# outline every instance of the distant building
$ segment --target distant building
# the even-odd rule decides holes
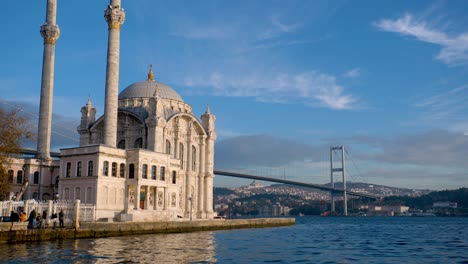
[[[279,204],[275,204],[277,205],[266,205],[262,207],[259,208],[259,215],[266,216],[284,216],[289,215],[290,209],[290,208],[286,206],[282,206]]]
[[[409,208],[408,206],[396,205],[385,205],[381,206],[375,205],[370,205],[368,208],[368,216],[391,216],[403,214],[408,212]]]
[[[441,201],[437,202],[434,202],[433,204],[433,208],[454,208],[454,209],[458,207],[457,202]]]

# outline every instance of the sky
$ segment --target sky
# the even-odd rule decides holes
[[[410,188],[449,189],[468,186],[468,40],[468,1],[186,1],[122,0],[127,19],[121,29],[120,75],[119,92],[130,84],[146,79],[149,65],[153,64],[156,79],[171,86],[191,105],[196,116],[200,116],[208,104],[216,118],[218,137],[215,149],[215,167],[293,179],[316,183],[327,183],[330,176],[330,146],[346,145],[348,180]],[[56,46],[54,91],[52,149],[77,146],[80,110],[90,96],[99,116],[103,114],[108,31],[103,12],[109,1],[58,1],[57,23],[62,33]],[[46,0],[40,1],[6,1],[0,10],[4,30],[0,44],[0,107],[19,106],[36,122],[40,93],[43,41],[38,29],[45,21]],[[217,176],[214,185],[229,186],[237,182]]]

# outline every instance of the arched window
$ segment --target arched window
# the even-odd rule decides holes
[[[92,203],[92,189],[91,187],[87,187],[86,196],[86,203],[88,203],[88,204]]]
[[[143,142],[142,138],[137,138],[139,139],[136,139],[134,144],[134,148],[142,148],[143,146]]]
[[[148,166],[147,164],[143,164],[142,167],[142,177],[143,179],[147,179]]]
[[[14,171],[12,170],[8,170],[8,179],[9,183],[13,183]]]
[[[112,163],[111,174],[114,178],[115,177],[117,176],[117,163],[115,162]]]
[[[82,163],[83,162],[79,161],[77,163],[76,175],[77,177],[81,177],[82,175]]]
[[[179,156],[181,169],[185,168],[184,167],[184,147],[182,143],[180,143],[179,146]]]
[[[65,200],[69,200],[70,199],[69,194],[69,188],[65,188],[65,192],[64,197]]]
[[[166,167],[162,166],[160,168],[160,179],[161,181],[165,181],[165,168]]]
[[[93,176],[93,169],[94,171],[93,165],[93,161],[88,161],[88,171],[87,176]]]
[[[134,178],[135,174],[135,166],[134,164],[130,164],[129,167],[129,178]]]
[[[75,192],[75,198],[73,199],[77,200],[80,200],[81,198],[81,191],[80,187],[76,187]]]
[[[120,165],[120,177],[123,178],[125,177],[125,165],[126,164],[122,163]]]
[[[166,154],[171,154],[171,144],[169,140],[166,140]]]
[[[38,200],[38,194],[39,193],[35,192],[33,194],[33,199]]]
[[[16,183],[18,184],[22,184],[23,180],[23,171],[19,170],[18,172],[17,170],[17,179]]]
[[[154,165],[151,167],[151,179],[156,180],[157,167]]]
[[[173,170],[172,175],[172,184],[176,184],[176,175],[177,175],[175,170],[174,172]]]
[[[66,177],[70,177],[71,175],[71,162],[67,162],[66,167]]]
[[[192,146],[192,171],[195,171],[196,169],[196,150],[195,146]]]
[[[39,172],[37,171],[35,172],[34,173],[33,180],[33,184],[39,184]]]
[[[108,161],[104,161],[103,164],[103,172],[104,176],[108,176],[109,172],[108,174],[109,167],[109,163]]]
[[[117,146],[119,149],[125,149],[125,140],[120,140]]]

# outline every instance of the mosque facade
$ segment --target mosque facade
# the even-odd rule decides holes
[[[104,14],[109,29],[106,77],[106,90],[104,114],[96,118],[96,110],[90,99],[81,109],[81,121],[77,128],[80,138],[78,147],[61,149],[58,160],[52,159],[50,153],[50,139],[52,104],[54,46],[60,34],[43,34],[44,42],[43,84],[41,90],[41,97],[37,156],[33,158],[15,160],[13,167],[22,172],[22,181],[28,179],[31,186],[22,194],[24,199],[37,198],[72,200],[79,200],[83,203],[95,204],[95,220],[130,221],[150,221],[184,219],[205,219],[213,217],[213,183],[214,143],[216,139],[215,118],[208,107],[199,120],[193,113],[191,106],[183,100],[177,92],[166,84],[156,81],[151,65],[146,80],[133,83],[118,93],[120,40],[120,31],[125,19],[125,13],[120,0],[111,0]],[[45,30],[59,31],[55,22],[56,0],[48,0],[47,15]],[[18,189],[21,185],[16,176],[12,187]],[[39,194],[33,191],[39,187]]]

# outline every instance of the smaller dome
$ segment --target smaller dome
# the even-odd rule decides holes
[[[158,87],[158,94],[160,98],[167,99],[176,100],[182,102],[184,101],[177,92],[167,85],[163,83],[156,81],[150,80],[146,80],[148,81],[143,81],[134,83],[125,88],[119,95],[118,98],[119,100],[133,98],[149,98],[153,97],[156,89],[155,85],[159,86]]]

